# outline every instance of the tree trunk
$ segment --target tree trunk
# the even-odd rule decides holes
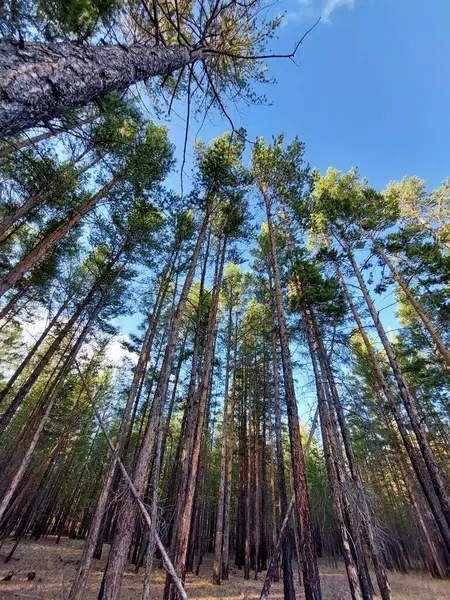
[[[116,473],[117,462],[129,425],[132,408],[135,401],[140,379],[144,377],[151,348],[162,301],[167,285],[166,279],[173,263],[171,257],[162,280],[155,304],[154,310],[145,335],[138,362],[135,368],[133,380],[128,396],[112,457],[104,481],[103,487],[99,497],[94,515],[92,519],[78,569],[67,600],[82,600],[98,540],[108,501]]]
[[[71,317],[63,327],[36,366],[28,378],[20,388],[11,402],[0,418],[0,436],[9,424],[22,400],[30,390],[49,362],[62,343],[64,339],[93,298],[100,286],[104,277],[117,262],[123,250],[120,250],[109,264],[101,276],[96,281],[93,285],[83,301],[77,306]]]
[[[425,463],[427,467],[433,487],[448,525],[450,526],[450,501],[440,469],[434,456],[428,441],[423,421],[418,410],[415,398],[411,392],[395,356],[394,352],[383,327],[378,317],[378,314],[369,293],[349,246],[343,238],[342,242],[357,279],[381,341],[391,367],[398,386],[399,392],[406,410],[411,421],[412,427]]]
[[[222,579],[228,580],[229,576],[230,528],[230,515],[233,459],[234,439],[234,412],[236,396],[237,360],[238,326],[238,313],[236,312],[234,332],[233,370],[233,378],[231,400],[229,416],[227,452],[226,478],[224,508],[224,524],[222,564]]]
[[[63,303],[48,324],[38,339],[29,351],[26,356],[3,388],[0,393],[0,403],[3,400],[26,367],[27,367],[30,361],[46,338],[50,331],[54,326],[70,301],[70,296]]]
[[[331,367],[329,358],[322,341],[313,309],[311,308],[309,312],[309,318],[311,323],[313,336],[317,345],[320,364],[331,391],[331,398],[336,411],[351,476],[356,488],[357,498],[357,502],[360,506],[360,510],[362,518],[362,526],[369,548],[372,560],[374,566],[382,600],[391,600],[392,597],[390,587],[379,544],[372,526],[372,519],[364,488],[358,471],[348,428]],[[367,571],[367,577],[370,583],[370,576]],[[360,569],[363,570],[363,565],[360,565]],[[364,558],[363,552],[361,558]]]
[[[228,414],[229,379],[230,373],[230,362],[232,338],[232,306],[231,301],[228,310],[227,348],[226,353],[225,384],[223,408],[223,419],[221,449],[220,477],[218,495],[216,526],[215,545],[215,554],[212,578],[213,584],[220,585],[221,581],[222,571],[224,532],[224,512],[226,480],[227,456]]]
[[[144,488],[149,460],[152,455],[156,438],[157,429],[167,393],[174,355],[178,340],[186,303],[193,279],[198,259],[210,218],[211,206],[208,204],[193,254],[174,317],[156,390],[149,418],[137,459],[133,476],[133,484],[138,494],[141,494]],[[128,491],[122,502],[117,522],[116,529],[99,595],[99,600],[117,600],[119,596],[128,552],[131,542],[135,521],[135,509],[133,495]]]
[[[0,148],[0,158],[17,152],[22,149],[36,144],[50,138],[70,131],[70,129],[55,127],[48,131],[30,138],[30,136]],[[75,124],[70,128],[73,129],[83,126],[92,122],[99,118],[99,113],[82,120]]]
[[[4,240],[1,239],[8,230],[13,225],[20,219],[27,216],[32,210],[45,203],[49,189],[51,186],[51,182],[49,182],[48,187],[28,197],[25,202],[14,210],[0,221],[0,245]],[[101,160],[97,158],[83,166],[76,174],[77,178],[95,165]],[[89,150],[86,150],[75,160],[71,162],[68,168],[72,168],[75,164],[85,156]]]
[[[299,520],[299,531],[301,540],[303,568],[303,577],[306,600],[321,600],[321,591],[319,574],[313,536],[313,530],[310,511],[306,474],[305,459],[301,442],[298,412],[287,329],[284,310],[281,284],[278,267],[278,261],[271,212],[271,203],[266,189],[262,187],[261,191],[265,200],[269,233],[269,241],[275,288],[275,295],[277,310],[286,399],[291,450],[291,455],[295,494]]]
[[[17,487],[21,481],[32,459],[34,451],[39,441],[42,432],[48,420],[50,414],[59,396],[59,393],[70,370],[83,344],[106,300],[105,295],[100,299],[79,336],[72,349],[70,354],[66,360],[59,377],[58,381],[47,404],[47,406],[18,469],[13,478],[8,490],[4,496],[0,505],[0,522]]]
[[[30,271],[34,266],[44,255],[49,250],[72,228],[80,221],[83,216],[91,210],[103,199],[120,179],[116,178],[109,182],[68,218],[60,224],[37,243],[35,247],[12,268],[0,281],[0,297],[15,285],[24,274]]]
[[[324,455],[330,487],[333,511],[340,537],[341,547],[352,597],[355,600],[363,600],[363,593],[361,587],[359,570],[354,560],[351,545],[351,535],[346,524],[350,516],[344,517],[345,509],[342,496],[347,493],[345,472],[341,460],[341,454],[337,447],[339,441],[335,437],[324,393],[324,385],[319,370],[310,328],[310,324],[306,319],[305,324],[306,332],[316,385]],[[353,544],[357,544],[357,540],[353,539]]]
[[[437,575],[442,578],[446,578],[445,569],[441,563],[438,552],[430,534],[428,526],[426,524],[419,505],[411,478],[410,472],[404,461],[404,456],[399,444],[396,432],[386,414],[385,419],[387,427],[391,432],[393,441],[394,450],[398,466],[400,470],[407,492],[408,498],[412,507],[429,556],[429,561],[431,569],[435,569]]]
[[[277,345],[277,333],[274,302],[273,297],[272,284],[271,287],[271,323],[272,327],[271,336],[272,362],[275,409],[275,424],[277,467],[278,486],[279,490],[281,515],[285,515],[288,511],[283,445],[279,377],[279,371]],[[282,542],[283,570],[283,582],[284,596],[286,600],[295,600],[295,592],[292,568],[291,550],[289,536],[285,535]],[[275,545],[273,553],[272,561],[275,560],[274,569],[277,568],[278,561],[277,552],[277,545]]]
[[[10,40],[2,40],[0,44],[0,61],[2,68],[0,79],[0,136],[13,135],[23,130],[34,126],[44,119],[58,117],[64,112],[97,100],[109,92],[125,91],[130,85],[149,78],[169,74],[201,58],[202,50],[193,51],[184,46],[174,46],[135,44],[127,47],[121,44],[114,46],[89,46],[75,42],[53,43],[26,43],[23,49]]]
[[[153,486],[151,508],[151,527],[148,533],[148,538],[143,589],[143,595],[142,600],[150,600],[151,596],[151,578],[153,570],[153,562],[156,545],[157,522],[158,516],[158,493],[162,459],[162,442],[163,432],[161,427],[158,433],[158,437],[153,476]]]
[[[197,475],[205,413],[209,390],[211,382],[211,368],[213,357],[213,352],[219,299],[226,252],[227,240],[226,235],[221,245],[219,237],[218,263],[210,307],[204,359],[202,371],[201,386],[198,392],[199,400],[195,437],[191,456],[186,456],[186,460],[190,460],[190,469],[184,499],[184,503],[174,556],[174,566],[180,574],[184,583],[185,577],[188,545]],[[177,591],[173,597],[178,598]]]
[[[347,300],[365,345],[379,385],[383,393],[387,400],[397,425],[412,465],[434,517],[437,525],[448,551],[450,551],[450,530],[442,513],[427,473],[424,470],[420,459],[417,455],[410,437],[399,411],[395,400],[388,383],[381,369],[373,347],[360,318],[349,291],[339,266],[336,261],[334,265]]]

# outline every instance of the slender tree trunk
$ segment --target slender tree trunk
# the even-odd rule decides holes
[[[277,333],[275,313],[275,308],[271,299],[271,323],[272,327],[271,336],[272,362],[275,409],[275,422],[278,487],[279,487],[281,515],[285,515],[288,511],[283,445],[279,377],[279,371],[277,345]],[[285,535],[282,542],[283,570],[283,582],[284,596],[286,600],[295,600],[295,592],[292,568],[292,563],[291,550],[289,536]],[[274,569],[278,563],[277,550],[277,543],[273,550]],[[271,284],[271,298],[273,298],[272,288]]]
[[[227,348],[226,353],[225,386],[223,408],[223,419],[221,449],[220,478],[219,484],[216,525],[215,546],[215,557],[214,559],[212,581],[216,586],[221,584],[224,534],[224,510],[226,487],[227,447],[228,423],[228,404],[231,350],[232,338],[232,306],[230,301],[228,310]]]
[[[425,521],[421,511],[409,470],[404,461],[404,456],[399,444],[396,432],[386,414],[385,416],[385,422],[392,435],[394,450],[398,466],[400,470],[406,488],[409,501],[414,513],[428,553],[430,566],[435,569],[437,575],[442,578],[446,578],[445,569],[441,563],[438,552],[430,534],[429,529]]]
[[[4,319],[12,309],[22,298],[29,290],[30,285],[25,285],[15,294],[10,298],[5,306],[1,309],[0,314],[0,319]]]
[[[273,442],[272,419],[272,411],[270,399],[270,391],[267,389],[267,411],[268,425],[269,447],[270,475],[270,481],[271,503],[272,513],[271,517],[272,521],[271,525],[272,527],[272,553],[275,548],[277,541],[277,518],[275,484],[275,472],[274,453]],[[279,579],[279,570],[277,564],[274,570],[273,582],[277,582]]]
[[[202,371],[201,386],[199,392],[198,420],[196,424],[196,433],[190,459],[190,468],[183,508],[174,558],[174,566],[180,574],[183,582],[185,578],[188,544],[191,525],[193,504],[195,491],[202,436],[206,407],[211,380],[211,370],[218,308],[227,244],[227,239],[225,235],[221,245],[219,242],[218,259],[218,267],[214,281],[214,287],[211,299],[205,350],[204,362]],[[179,596],[176,592],[175,597]]]
[[[238,314],[236,311],[234,333],[233,368],[233,377],[228,429],[227,454],[226,477],[224,508],[224,530],[223,539],[222,562],[222,579],[228,580],[229,576],[229,562],[230,540],[230,515],[233,459],[234,439],[234,412],[236,396],[237,360],[238,326]]]
[[[247,440],[246,445],[246,479],[245,502],[245,552],[244,577],[246,580],[250,580],[250,570],[251,566],[250,562],[251,542],[250,538],[251,532],[251,475],[252,471],[251,448],[251,428],[250,407],[245,407],[247,416],[246,419],[246,430],[245,432]],[[248,399],[246,404],[250,404],[250,400]]]
[[[31,137],[27,137],[23,139],[2,147],[0,150],[0,158],[15,153],[24,148],[28,147],[55,136],[70,132],[70,129],[55,127],[47,132]],[[80,121],[71,128],[81,127],[94,121],[99,118],[99,114],[96,114]]]
[[[302,548],[303,577],[306,600],[321,600],[321,591],[319,574],[313,536],[313,530],[310,511],[304,454],[301,443],[299,422],[288,336],[284,310],[282,292],[271,212],[271,203],[266,189],[262,187],[261,191],[265,200],[269,233],[269,241],[275,288],[275,295],[277,310],[286,399],[290,439],[292,467],[294,478],[295,495],[299,519],[299,530]]]
[[[95,321],[105,302],[106,298],[103,295],[100,299],[74,345],[70,354],[66,360],[55,388],[48,402],[44,413],[36,429],[19,467],[13,478],[8,490],[4,496],[0,505],[0,522],[8,506],[10,501],[14,493],[22,479],[32,459],[34,451],[40,439],[41,434],[48,420],[50,414],[59,396],[59,393],[80,349],[83,344]]]
[[[151,518],[132,480],[124,466],[120,458],[117,459],[118,466],[127,486],[148,529],[152,531],[152,525]],[[156,545],[161,554],[165,568],[172,578],[179,591],[182,600],[189,600],[186,594],[181,581],[178,577],[166,550],[158,535],[155,531]],[[88,384],[83,377],[83,383],[96,416],[98,422],[106,439],[111,452],[114,454],[114,446],[107,433],[103,425],[101,417],[95,405]]]
[[[0,403],[3,400],[26,367],[27,367],[29,363],[51,330],[57,322],[62,313],[65,309],[70,301],[70,296],[63,303],[49,322],[47,326],[21,363],[8,381],[4,388],[0,391]]]
[[[151,510],[151,518],[152,524],[148,536],[147,551],[146,555],[145,570],[143,589],[143,600],[150,600],[151,596],[151,579],[153,568],[154,555],[156,547],[156,538],[158,518],[158,496],[159,482],[161,470],[162,458],[162,443],[163,431],[161,427],[158,433],[158,437],[153,477],[153,484]]]
[[[258,571],[260,570],[261,550],[261,544],[262,540],[261,531],[261,490],[260,467],[260,419],[258,407],[258,394],[256,377],[258,376],[257,364],[255,359],[255,366],[254,373],[255,377],[254,392],[254,473],[255,484],[254,503],[254,537],[255,541],[254,578],[256,581],[258,578]]]
[[[395,356],[394,352],[383,327],[378,317],[378,314],[369,293],[349,246],[346,240],[342,239],[342,243],[357,279],[381,341],[391,367],[398,386],[399,392],[406,410],[411,421],[412,427],[425,463],[427,467],[433,487],[448,525],[450,526],[450,501],[440,469],[429,444],[424,424],[417,407],[416,400],[411,392]]]
[[[340,538],[342,554],[346,568],[351,593],[353,600],[363,600],[363,592],[361,588],[359,570],[354,560],[351,546],[350,533],[346,524],[347,520],[344,515],[345,509],[342,496],[347,493],[344,470],[341,461],[341,454],[337,447],[339,442],[335,437],[324,393],[324,385],[320,373],[311,334],[309,322],[305,322],[306,332],[315,377],[324,455],[330,487],[333,511]],[[354,538],[353,543],[357,543]]]
[[[161,421],[160,417],[168,390],[169,379],[185,308],[195,271],[198,259],[210,218],[211,206],[208,205],[191,259],[189,268],[175,313],[155,394],[150,415],[137,459],[133,475],[133,485],[139,495],[144,489],[148,465],[153,452],[156,436],[157,428]],[[110,552],[99,596],[99,600],[117,600],[119,596],[128,552],[131,542],[135,521],[134,499],[131,493],[126,493],[121,506],[116,526],[116,530]]]
[[[76,308],[71,317],[62,328],[34,369],[30,375],[17,392],[8,407],[0,417],[0,434],[1,436],[9,424],[21,402],[30,390],[61,345],[65,337],[72,329],[74,325],[93,298],[102,283],[104,277],[117,262],[122,252],[122,248],[110,262],[102,275],[97,279],[84,299]]]
[[[313,334],[317,347],[319,358],[319,362],[324,372],[324,376],[328,382],[331,392],[331,398],[336,411],[346,454],[349,467],[352,479],[355,485],[357,496],[357,501],[360,506],[362,521],[362,527],[367,540],[379,587],[382,600],[391,600],[392,597],[390,587],[379,544],[373,529],[371,513],[367,501],[364,488],[358,471],[348,428],[341,403],[328,356],[322,341],[313,309],[309,309],[309,317]],[[366,576],[370,579],[368,572]],[[360,565],[360,570],[364,566]],[[360,556],[363,560],[364,555]]]
[[[116,472],[117,462],[124,439],[129,429],[130,417],[133,405],[135,401],[140,381],[145,375],[145,370],[151,350],[154,335],[161,308],[162,301],[167,285],[166,278],[170,270],[172,262],[172,256],[163,277],[155,304],[154,311],[145,334],[143,343],[138,361],[134,371],[134,375],[118,434],[114,452],[111,458],[107,473],[105,477],[104,483],[90,527],[88,535],[75,579],[72,584],[68,600],[82,600],[87,582],[99,535]]]
[[[51,182],[49,182],[48,187],[32,195],[20,206],[15,209],[0,221],[0,245],[4,241],[2,239],[6,232],[20,219],[27,216],[31,211],[45,203],[48,196],[49,188],[51,188]],[[100,158],[96,158],[78,171],[76,177],[78,177],[97,164],[100,160]],[[85,150],[76,160],[72,161],[70,168],[85,156],[89,150]]]
[[[395,400],[388,383],[382,371],[371,342],[366,332],[353,301],[339,266],[336,261],[334,264],[340,282],[343,288],[346,298],[364,342],[379,385],[383,393],[387,400],[394,417],[404,444],[413,467],[428,503],[435,519],[437,525],[448,551],[450,551],[450,530],[442,513],[427,473],[423,469],[420,458],[417,455],[405,425],[399,411]]]
[[[36,125],[42,120],[60,116],[64,112],[97,100],[109,92],[126,90],[130,85],[152,77],[166,75],[202,58],[202,50],[193,51],[184,46],[144,45],[88,46],[74,42],[52,43],[26,43],[23,49],[10,40],[2,40],[0,46],[0,63],[4,66],[0,82],[0,136],[12,135]]]
[[[4,295],[7,291],[16,285],[16,284],[23,275],[31,270],[34,266],[44,255],[48,251],[72,228],[80,221],[82,217],[96,206],[109,192],[120,179],[116,178],[109,182],[100,190],[79,208],[68,218],[60,224],[37,243],[35,247],[10,270],[0,281],[0,297]]]
[[[373,243],[377,253],[384,261],[390,270],[394,278],[404,293],[413,308],[422,322],[436,346],[438,350],[448,367],[450,368],[450,351],[446,346],[441,337],[433,325],[430,319],[425,311],[417,300],[406,282],[396,269],[384,250],[379,244],[371,232],[365,230],[366,235],[368,236]]]

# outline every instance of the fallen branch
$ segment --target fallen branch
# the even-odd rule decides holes
[[[162,556],[163,562],[166,569],[170,575],[180,595],[183,600],[189,600],[183,585],[182,581],[178,575],[162,542],[158,534],[155,531],[156,539],[156,544]],[[151,528],[151,518],[134,485],[131,478],[128,473],[120,458],[117,455],[116,460],[123,477],[131,492],[135,500],[145,522],[150,531]],[[78,365],[77,366],[78,371],[83,383],[86,392],[100,427],[107,441],[109,447],[112,453],[116,455],[116,449],[103,425],[101,416],[96,406],[88,384],[83,374]]]

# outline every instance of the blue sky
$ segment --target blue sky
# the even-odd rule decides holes
[[[246,126],[250,140],[260,135],[268,139],[283,131],[288,139],[298,135],[306,144],[306,156],[309,162],[323,171],[329,165],[346,170],[356,164],[374,187],[381,188],[390,180],[415,174],[429,181],[433,188],[449,175],[448,162],[450,146],[450,0],[285,0],[276,4],[276,10],[287,12],[286,22],[279,31],[277,50],[290,51],[294,44],[320,15],[326,16],[301,46],[298,56],[299,67],[288,60],[270,61],[270,72],[277,78],[277,85],[264,87],[272,106],[239,107],[240,111],[231,110],[236,124]],[[229,128],[224,120],[216,116],[213,124],[205,125],[200,135],[205,141]],[[184,123],[175,116],[170,124],[172,138],[180,149],[183,143]],[[170,183],[179,188],[179,177],[173,176]],[[192,126],[191,139],[195,136],[198,127]],[[177,110],[183,115],[184,106],[179,104]]]
[[[275,45],[276,51],[289,52],[295,43],[321,14],[323,19],[301,46],[296,66],[289,60],[270,61],[271,73],[279,83],[264,89],[272,105],[230,108],[236,126],[246,126],[250,140],[263,135],[267,140],[284,131],[287,142],[297,135],[306,143],[306,159],[323,173],[329,165],[345,171],[356,165],[375,188],[382,189],[388,181],[415,174],[429,181],[431,187],[437,187],[450,173],[448,159],[450,155],[450,0],[285,0],[276,4],[276,11],[286,11],[287,18]],[[180,167],[186,123],[175,115],[169,123],[170,135],[175,144]],[[199,136],[206,141],[230,128],[225,120],[216,114],[212,123],[207,121]],[[378,308],[386,307],[382,314],[385,325],[396,328],[392,294],[376,298]],[[298,384],[302,418],[309,414],[308,404],[314,400],[309,384],[300,376]],[[185,172],[190,173],[192,143],[199,126],[192,124]],[[134,329],[140,318],[136,315],[121,319],[124,332]],[[180,188],[180,175],[174,172],[167,183],[177,192]],[[185,115],[185,105],[180,101],[176,107],[178,115]],[[185,192],[189,187],[188,175],[184,181]],[[292,346],[294,357],[298,358],[297,348]]]

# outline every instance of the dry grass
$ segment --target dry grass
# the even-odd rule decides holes
[[[66,600],[83,542],[64,539],[57,546],[52,538],[37,542],[26,542],[20,545],[15,556],[8,564],[4,564],[3,559],[11,547],[11,541],[4,542],[0,552],[0,579],[14,570],[13,578],[7,582],[0,581],[0,599],[5,600],[27,599],[58,600]],[[206,557],[202,566],[200,577],[188,575],[187,590],[190,600],[210,599],[233,600],[254,600],[258,598],[262,583],[263,573],[258,580],[244,581],[242,573],[233,568],[229,580],[218,587],[211,585],[211,557]],[[450,581],[439,581],[426,576],[416,575],[405,575],[394,573],[390,576],[394,600],[450,600]],[[341,569],[335,570],[325,567],[320,568],[324,600],[350,600],[345,574]],[[127,571],[123,585],[122,600],[138,600],[141,596],[143,574],[142,570],[137,576],[132,570]],[[95,600],[97,595],[105,562],[104,556],[101,561],[95,561],[89,584],[86,600]],[[153,591],[154,600],[162,598],[164,575],[163,570],[156,570]],[[278,583],[272,586],[271,599],[283,599],[282,585]],[[35,580],[28,582],[27,577],[29,572],[36,572]],[[303,598],[303,593],[298,588],[297,599]]]

